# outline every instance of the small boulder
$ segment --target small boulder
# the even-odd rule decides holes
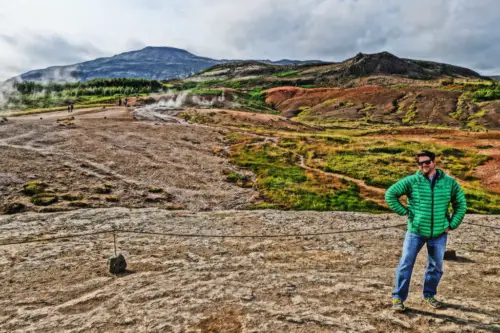
[[[444,260],[457,260],[457,255],[455,250],[446,250],[444,256]]]
[[[118,256],[113,257],[109,259],[109,272],[112,274],[121,274],[126,272],[127,263],[123,255],[119,254]]]
[[[21,203],[13,202],[15,203],[10,203],[5,206],[4,211],[5,214],[14,214],[22,212],[25,208],[25,205]]]
[[[110,194],[112,191],[113,185],[109,183],[105,183],[100,186],[95,188],[94,191],[99,194]]]

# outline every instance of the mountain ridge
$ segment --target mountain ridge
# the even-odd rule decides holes
[[[265,60],[215,59],[199,56],[183,49],[166,46],[148,46],[143,49],[125,52],[108,57],[103,57],[71,65],[61,66],[53,66],[43,69],[31,70],[7,81],[65,82],[86,81],[97,78],[138,78],[162,80],[175,79],[184,79],[200,73],[205,73],[225,65],[230,64],[229,67],[239,67],[250,63],[274,66],[261,66],[265,71],[261,74],[275,73],[287,69],[303,69],[312,65],[321,66],[322,74],[338,78],[347,77],[357,77],[371,75],[396,75],[419,79],[432,79],[445,76],[483,78],[480,74],[467,68],[437,62],[400,58],[386,51],[370,54],[360,53],[341,62],[326,62],[319,60],[297,60],[283,59],[275,61]]]
[[[453,65],[429,61],[400,58],[388,52],[384,51],[379,53],[369,54],[360,53],[341,62],[337,62],[317,64],[292,64],[282,67],[260,64],[256,62],[247,62],[218,64],[194,76],[193,79],[226,79],[235,80],[251,76],[257,76],[261,78],[278,75],[282,77],[284,81],[295,82],[299,84],[312,84],[328,86],[337,86],[340,81],[351,78],[358,78],[381,75],[400,77],[419,80],[427,80],[451,77],[458,77],[480,79],[486,79],[482,75],[470,69]],[[289,73],[283,72],[285,68]]]
[[[86,81],[96,78],[140,78],[161,80],[179,78],[185,78],[218,64],[243,61],[228,59],[214,59],[195,55],[186,50],[172,47],[160,46],[162,47],[149,46],[139,50],[125,52],[108,57],[102,57],[76,64],[61,66],[53,66],[43,69],[38,69],[29,71],[7,80],[8,81],[63,82]],[[259,62],[278,65],[284,65],[304,63],[323,63],[318,60],[296,60],[282,59],[277,61],[265,60],[256,60]]]

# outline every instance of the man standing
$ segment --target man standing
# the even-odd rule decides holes
[[[420,169],[416,173],[401,180],[394,184],[387,190],[385,198],[390,208],[400,215],[408,215],[408,229],[405,237],[401,259],[397,268],[395,286],[392,296],[393,300],[392,308],[396,311],[402,311],[406,310],[403,302],[407,299],[412,272],[417,255],[425,243],[426,243],[428,255],[424,281],[423,298],[432,308],[439,308],[443,305],[435,297],[440,279],[443,273],[443,262],[448,232],[457,228],[463,220],[466,210],[466,201],[463,193],[456,180],[447,175],[441,170],[436,168],[435,154],[424,150],[416,155],[415,159]],[[407,196],[407,207],[403,206],[399,199],[403,195]],[[454,214],[449,215],[449,206],[451,202]]]

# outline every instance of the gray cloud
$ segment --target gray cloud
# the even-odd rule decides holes
[[[90,59],[103,53],[96,47],[89,43],[76,44],[69,41],[58,35],[46,36],[37,35],[31,42],[22,45],[21,51],[27,54],[30,54],[39,61],[44,62],[54,62],[60,64],[68,64],[75,63]]]
[[[11,36],[6,35],[4,34],[0,34],[0,40],[1,40],[8,44],[12,46],[16,46],[17,44],[17,43],[16,39]]]
[[[292,57],[342,60],[359,52],[371,53],[386,50],[402,57],[412,57],[458,64],[476,69],[500,69],[500,30],[496,29],[500,20],[500,2],[493,0],[468,1],[422,0],[418,2],[393,0],[321,1],[296,0],[293,4],[283,0],[274,0],[272,6],[263,6],[241,21],[223,30],[226,45],[255,57],[265,55],[272,58]]]
[[[67,65],[93,59],[104,54],[102,51],[90,43],[75,43],[71,42],[59,35],[50,35],[46,36],[37,34],[10,36],[4,34],[0,36],[0,40],[9,45],[11,52],[17,56],[12,63],[8,63],[0,68],[0,77],[7,78],[35,68],[42,68],[55,65]]]
[[[0,20],[0,65],[0,80],[19,73],[12,73],[15,68],[26,70],[56,65],[64,65],[140,48],[147,45],[180,47],[199,55],[216,58],[266,58],[274,60],[283,58],[316,59],[339,61],[361,52],[368,53],[388,51],[402,57],[445,62],[467,67],[488,74],[500,73],[500,31],[497,27],[500,20],[500,2],[496,0],[419,0],[300,0],[169,0],[167,4],[164,0],[75,0],[70,3],[65,0],[52,0],[46,3],[18,0],[10,5],[10,11],[2,12],[5,20]],[[29,32],[34,23],[39,28],[36,35]],[[71,18],[67,24],[61,25],[61,18]],[[99,5],[100,11],[92,10]]]

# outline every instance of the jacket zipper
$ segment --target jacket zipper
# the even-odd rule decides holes
[[[431,229],[430,238],[433,238],[434,219],[434,188],[436,184],[438,179],[436,178],[440,175],[436,174],[435,177],[435,179],[430,183],[431,191],[431,199],[432,197],[431,206]]]
[[[434,219],[434,188],[431,184],[431,194],[432,198],[431,215],[431,231],[430,238],[433,238]]]

